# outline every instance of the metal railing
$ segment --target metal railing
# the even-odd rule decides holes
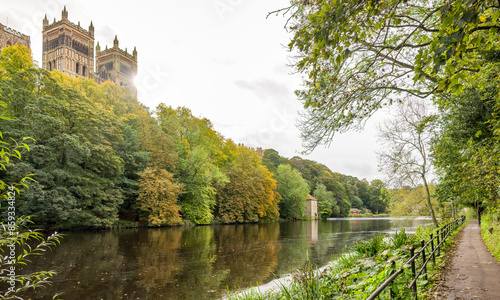
[[[384,290],[388,286],[409,266],[411,269],[413,280],[406,286],[413,291],[414,299],[417,299],[417,279],[423,274],[426,281],[427,279],[427,264],[432,260],[435,266],[435,257],[437,251],[437,256],[440,256],[440,251],[443,244],[451,232],[455,230],[465,222],[465,215],[460,218],[452,221],[438,229],[435,236],[430,233],[430,239],[426,244],[424,240],[421,240],[421,247],[417,252],[412,246],[409,250],[410,252],[410,258],[405,262],[403,267],[395,272],[381,285],[366,299],[368,300],[372,300],[379,296]],[[422,265],[417,272],[416,265],[416,261],[420,256],[422,259]],[[426,257],[426,249],[431,245],[429,254]],[[388,262],[393,266],[395,265],[395,261],[391,260]],[[391,298],[394,297],[392,290],[390,292]],[[434,241],[436,240],[436,246]]]

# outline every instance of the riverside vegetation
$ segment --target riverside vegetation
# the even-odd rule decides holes
[[[405,262],[410,256],[409,247],[419,248],[422,239],[428,240],[431,233],[435,233],[434,227],[420,228],[411,236],[403,229],[391,237],[380,234],[374,236],[368,240],[356,243],[351,249],[346,249],[345,253],[334,258],[325,268],[319,269],[309,261],[300,269],[294,272],[291,281],[281,283],[279,287],[268,291],[260,292],[258,287],[234,293],[229,293],[227,300],[283,299],[365,299],[370,295],[397,270],[402,268]],[[431,263],[427,265],[427,280],[422,276],[417,279],[419,298],[429,295],[439,278],[445,264],[444,253],[451,247],[453,238],[460,230],[452,232],[442,247],[443,255],[436,257],[436,265]],[[407,287],[414,278],[409,267],[405,267],[403,273],[379,295],[378,299],[408,299],[413,297],[413,291]],[[463,224],[459,229],[467,225]],[[394,260],[395,264],[389,262]]]

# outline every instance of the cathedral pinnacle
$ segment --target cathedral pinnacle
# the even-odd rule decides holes
[[[68,18],[68,12],[66,8],[66,6],[64,6],[64,8],[62,12],[62,20],[66,20],[67,22]]]
[[[118,48],[119,46],[119,42],[117,36],[118,35],[115,35],[114,44],[114,48]]]

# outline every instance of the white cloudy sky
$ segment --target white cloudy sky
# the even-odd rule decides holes
[[[289,66],[289,54],[286,48],[291,35],[284,29],[285,20],[282,15],[266,17],[268,12],[285,7],[290,3],[286,0],[197,0],[185,1],[127,0],[119,1],[87,0],[83,1],[65,0],[0,0],[0,22],[31,36],[34,59],[41,62],[41,41],[42,19],[46,13],[50,21],[60,20],[62,8],[66,4],[69,14],[69,20],[86,28],[93,20],[96,40],[102,47],[111,46],[116,33],[122,49],[126,47],[130,53],[136,45],[138,51],[139,71],[136,81],[139,91],[138,95],[141,102],[152,108],[162,102],[174,107],[186,106],[197,116],[206,117],[212,121],[216,130],[236,142],[253,147],[274,148],[284,157],[297,156],[302,149],[299,133],[295,126],[300,104],[293,92],[300,87],[300,76],[290,74],[294,71]],[[374,125],[375,121],[369,121],[364,131],[338,135],[329,148],[319,148],[310,155],[302,157],[324,163],[333,171],[370,180],[384,177],[378,172],[375,152],[377,148]]]

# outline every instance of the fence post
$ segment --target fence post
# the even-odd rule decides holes
[[[395,272],[395,261],[391,259],[390,261],[389,259],[389,262],[391,266],[392,270],[391,269],[390,276],[392,276]],[[389,287],[390,291],[390,298],[393,299],[397,296],[396,295],[392,288],[392,283]]]
[[[431,249],[433,258],[433,262],[434,266],[436,264],[435,259],[434,246],[433,235],[431,232],[430,236],[431,242]]]
[[[417,279],[416,278],[415,260],[414,258],[411,263],[411,267],[413,278]],[[415,279],[415,283],[413,287],[413,288],[415,299],[417,299],[417,283]],[[414,246],[410,247],[410,257],[413,258],[414,256]]]
[[[424,244],[425,246],[425,242],[422,238],[421,243],[422,251],[423,265],[425,277],[425,280],[428,280],[426,264],[425,265],[426,260],[425,249]]]
[[[439,239],[440,235],[440,229],[438,228],[436,235],[437,239],[438,255],[439,257],[440,255],[440,245],[439,247],[440,241],[440,237]]]

